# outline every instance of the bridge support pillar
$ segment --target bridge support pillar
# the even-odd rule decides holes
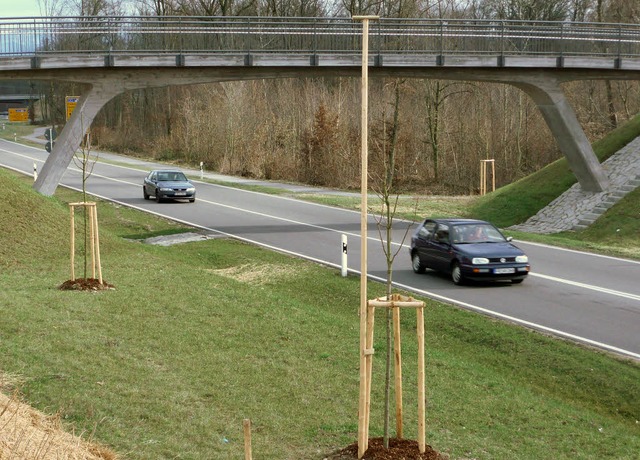
[[[537,105],[564,155],[584,191],[603,192],[609,185],[608,179],[595,154],[587,137],[578,121],[574,111],[567,101],[563,91],[556,80],[552,76],[535,81],[519,82],[510,82],[515,86],[519,87],[531,97]]]
[[[59,136],[39,175],[33,186],[35,190],[44,195],[49,196],[53,195],[59,183],[72,160],[75,153],[79,147],[84,135],[89,128],[100,109],[110,100],[118,94],[125,90],[113,80],[107,79],[93,85],[82,97]]]

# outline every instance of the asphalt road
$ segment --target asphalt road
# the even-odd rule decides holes
[[[426,296],[562,337],[584,343],[638,360],[640,355],[640,262],[579,252],[525,242],[516,242],[529,256],[533,271],[522,285],[486,284],[467,286],[455,286],[448,277],[432,272],[422,275],[413,274],[407,247],[400,247],[404,233],[413,223],[400,221],[394,226],[394,248],[401,250],[394,264],[394,281],[397,286]],[[341,235],[348,235],[348,268],[351,273],[360,273],[360,213],[286,198],[200,182],[198,171],[186,171],[198,186],[196,203],[159,203],[143,200],[141,183],[148,170],[161,165],[100,153],[101,158],[88,182],[87,189],[93,195],[142,210],[171,218],[213,233],[218,233],[339,268],[342,256]],[[43,149],[0,140],[0,166],[33,175],[34,162],[40,171],[47,155]],[[386,266],[375,218],[369,215],[368,234],[368,276],[385,279]],[[81,172],[72,164],[63,177],[62,185],[80,189]],[[238,183],[243,179],[227,178]],[[119,164],[109,164],[116,159]]]

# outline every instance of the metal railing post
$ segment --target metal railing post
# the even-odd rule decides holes
[[[383,66],[381,50],[382,44],[382,26],[381,21],[377,21],[377,32],[378,32],[376,36],[377,38],[377,49],[376,66]]]

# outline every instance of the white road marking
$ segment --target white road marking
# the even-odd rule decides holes
[[[538,273],[531,273],[528,275],[541,278],[548,280],[566,284],[603,293],[626,298],[628,299],[640,301],[640,295],[633,294],[592,285],[546,275]]]
[[[542,243],[521,240],[517,242],[527,245],[530,245],[542,247],[554,250],[569,252],[577,254],[586,255],[601,258],[626,262],[634,264],[640,264],[640,260],[624,259],[619,257],[613,256],[594,253],[556,246],[552,246]]]
[[[591,345],[640,360],[640,354],[538,324],[507,315],[475,305],[399,283],[393,282],[394,286],[429,297],[433,299],[459,306],[518,324]],[[340,265],[291,251],[225,232],[212,228],[199,225],[160,213],[93,193],[89,193],[98,198],[149,213],[193,227],[216,233],[262,247],[335,268],[340,268]],[[619,296],[635,300],[640,300],[640,296],[563,279],[536,273],[532,273],[528,276],[535,276],[552,281],[563,283],[608,294]],[[343,234],[344,232],[326,227],[306,223],[227,205],[203,199],[198,201],[214,205],[300,225]],[[92,174],[103,179],[135,186],[140,186],[127,180],[116,179],[97,174]],[[601,255],[537,244],[556,249],[560,249],[582,254],[599,256]],[[369,278],[381,282],[385,282],[385,278],[369,275]],[[0,149],[9,153],[33,160],[31,157]],[[623,261],[630,262],[626,259],[622,259],[609,256],[600,256]],[[360,270],[348,269],[352,274],[360,274]],[[359,238],[359,233],[347,233],[346,234]],[[23,171],[3,165],[5,167],[29,175]],[[80,189],[70,186],[64,186],[73,190],[80,191]],[[76,168],[68,168],[77,172],[82,172]],[[376,238],[369,237],[370,240],[380,241]],[[136,169],[118,166],[127,169]]]

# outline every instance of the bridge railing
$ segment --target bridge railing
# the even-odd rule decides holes
[[[209,17],[98,17],[0,18],[0,57],[64,54],[177,53],[185,54],[214,53],[357,54],[361,51],[362,25],[348,18]],[[370,53],[379,55],[392,54],[470,55],[589,56],[640,57],[640,26],[634,24],[428,19],[381,19],[370,25]]]

